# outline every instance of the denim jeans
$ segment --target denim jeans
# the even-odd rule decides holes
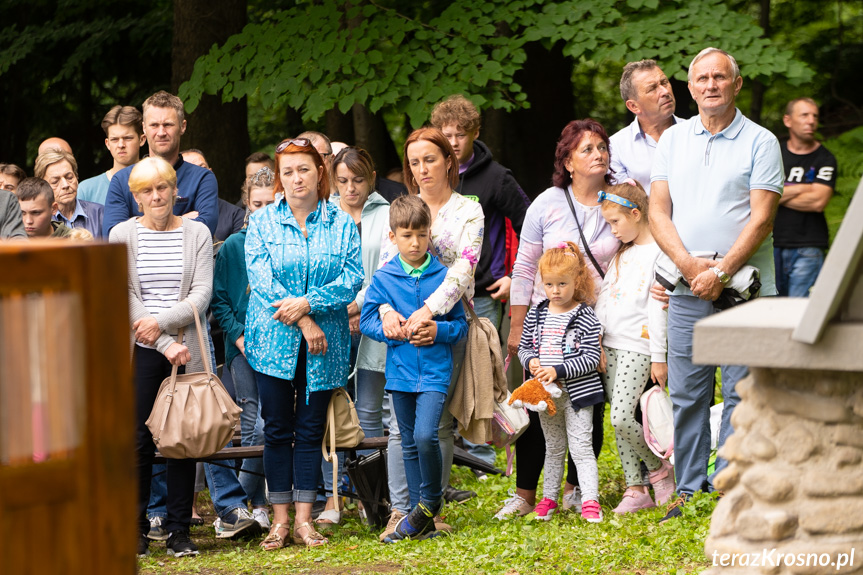
[[[391,397],[401,433],[404,466],[410,499],[410,508],[414,507],[421,501],[436,511],[443,496],[443,489],[440,481],[442,473],[442,461],[440,445],[438,439],[438,424],[447,399],[445,394],[434,391],[415,393],[393,391]]]
[[[247,498],[241,482],[233,469],[223,466],[231,462],[224,462],[223,465],[203,464],[205,476],[215,511],[218,516],[223,517],[236,509],[246,506]],[[151,484],[149,504],[146,515],[150,518],[159,517],[165,518],[167,514],[166,505],[167,490],[166,485],[166,477],[164,473],[156,475],[159,471],[164,471],[164,464],[153,466],[153,475]]]
[[[317,486],[321,478],[322,444],[327,408],[332,390],[311,392],[306,404],[306,345],[304,340],[300,346],[294,380],[285,380],[255,372],[258,388],[265,438],[263,458],[264,470],[269,488],[270,501],[275,505],[293,502],[314,503],[317,493]]]
[[[668,385],[673,406],[675,461],[675,471],[678,493],[688,495],[709,489],[707,470],[711,450],[709,412],[715,386],[715,366],[692,364],[692,347],[694,324],[699,320],[715,313],[712,302],[687,295],[673,295],[670,299],[668,311]],[[748,366],[722,365],[721,369],[724,404],[718,446],[722,446],[733,430],[730,421],[734,408],[739,402],[739,396],[736,392],[736,383],[748,375]],[[717,473],[727,466],[727,460],[717,457],[716,466]]]
[[[808,297],[810,289],[814,284],[824,263],[824,250],[816,247],[804,247],[800,248],[774,248],[774,255],[777,290],[780,297]]]
[[[394,408],[392,392],[389,396],[390,402],[391,414],[389,429],[387,458],[388,476],[388,485],[392,507],[404,513],[409,512],[411,508],[407,484],[403,454],[402,438]],[[438,438],[442,457],[441,480],[442,491],[448,485],[453,459],[453,418],[448,408],[451,397],[451,393],[460,372],[465,353],[466,342],[464,339],[453,345],[453,362],[454,368],[445,402],[440,418],[438,430]]]
[[[260,414],[260,407],[258,399],[258,390],[254,372],[249,365],[245,357],[241,353],[233,359],[230,365],[230,371],[232,375],[237,395],[237,403],[243,410],[240,416],[241,430],[241,441],[242,447],[264,445],[263,420]],[[255,508],[266,505],[265,488],[265,482],[262,476],[263,470],[263,460],[258,458],[245,458],[242,463],[239,480],[247,498]]]
[[[357,384],[356,409],[360,424],[367,438],[384,436],[383,400],[385,395],[385,387],[386,381],[384,373],[368,370],[358,369],[356,379]],[[361,456],[370,454],[373,450],[364,450],[357,453]]]
[[[473,300],[474,304],[474,310],[478,317],[484,317],[490,320],[499,331],[501,326],[503,306],[499,301],[495,300],[489,296],[475,296]],[[493,445],[483,444],[476,444],[462,437],[466,451],[470,454],[489,464],[494,465],[496,457],[496,453]]]

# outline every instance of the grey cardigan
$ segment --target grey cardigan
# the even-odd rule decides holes
[[[187,372],[203,372],[202,352],[210,356],[209,339],[204,331],[203,341],[206,349],[201,350],[198,341],[192,308],[182,301],[187,299],[195,305],[200,317],[204,318],[211,298],[213,281],[213,258],[212,239],[208,227],[200,222],[182,218],[183,246],[183,270],[178,303],[155,317],[162,332],[156,342],[156,349],[163,354],[176,339],[179,328],[185,326],[185,341],[191,355],[191,361],[186,367]],[[109,237],[110,243],[125,243],[127,248],[128,288],[130,325],[139,319],[151,316],[143,304],[140,282],[137,271],[137,254],[138,250],[137,217],[116,225],[111,231]],[[130,331],[130,349],[134,349],[134,331]],[[201,319],[202,329],[206,330],[205,319]]]

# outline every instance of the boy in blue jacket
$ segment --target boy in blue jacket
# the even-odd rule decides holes
[[[424,345],[412,343],[418,334],[402,332],[395,340],[385,336],[378,306],[388,304],[404,317],[410,317],[444,281],[448,268],[428,253],[431,219],[430,209],[418,195],[396,197],[390,208],[390,240],[398,247],[399,253],[374,274],[361,312],[360,327],[363,334],[375,340],[387,343],[386,388],[390,393],[402,439],[403,456],[412,510],[398,523],[393,534],[385,538],[385,542],[424,537],[434,531],[434,517],[441,507],[443,492],[441,481],[442,458],[438,438],[438,426],[444,405],[453,367],[452,346],[466,335],[468,327],[463,307],[459,304],[426,326],[433,343]]]

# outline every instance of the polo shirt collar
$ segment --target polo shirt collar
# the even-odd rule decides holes
[[[745,119],[739,109],[735,108],[735,116],[730,125],[715,135],[721,135],[727,139],[734,139],[739,134],[743,127]],[[693,122],[694,134],[700,135],[706,132],[709,136],[713,136],[704,126],[699,114],[697,122]]]
[[[419,277],[427,270],[431,263],[431,256],[427,252],[426,258],[423,264],[417,268],[415,268],[403,260],[399,253],[398,257],[399,262],[406,274],[412,277]]]
[[[630,126],[631,134],[633,141],[637,141],[640,139],[646,139],[647,136],[640,124],[637,117],[636,117]],[[676,115],[672,115],[673,125],[677,124],[680,119]]]

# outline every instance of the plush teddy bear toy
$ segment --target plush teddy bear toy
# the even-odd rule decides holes
[[[556,414],[556,407],[552,398],[561,397],[562,391],[558,385],[554,382],[544,384],[536,379],[529,379],[513,391],[509,400],[509,404],[515,407],[523,407],[530,410],[538,412],[547,411],[552,416]]]

